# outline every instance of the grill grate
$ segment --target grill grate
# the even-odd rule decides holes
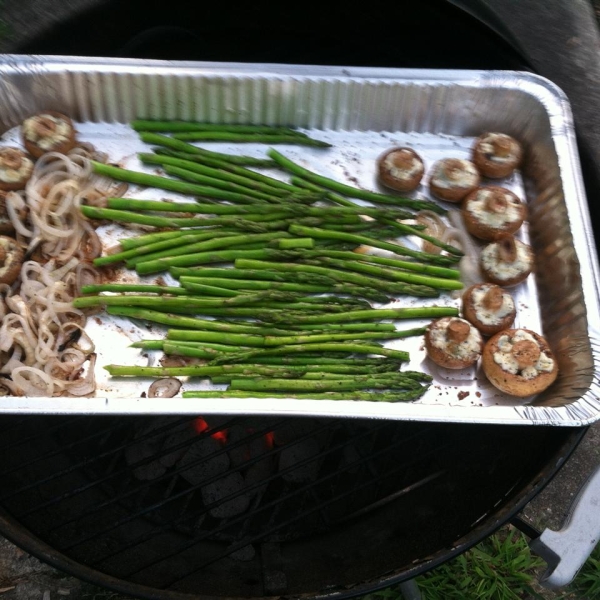
[[[31,417],[27,419],[5,418],[0,421],[0,505],[28,529],[69,559],[120,579],[163,590],[221,596],[257,596],[290,594],[313,587],[305,579],[314,579],[316,588],[368,579],[371,573],[406,567],[451,543],[508,501],[523,486],[523,472],[513,470],[515,453],[534,461],[545,452],[542,440],[556,431],[536,429],[525,439],[511,435],[511,428],[490,428],[379,421],[294,418],[168,417]],[[428,527],[444,514],[444,527]],[[458,509],[449,514],[446,509],[449,498]]]
[[[21,485],[6,486],[0,501],[64,554],[84,557],[86,564],[104,570],[119,565],[119,576],[144,582],[150,574],[192,550],[202,555],[190,568],[162,578],[157,587],[168,587],[223,560],[243,562],[255,558],[262,545],[315,535],[415,488],[423,478],[412,469],[412,463],[426,464],[434,449],[423,450],[417,461],[402,459],[407,445],[415,445],[430,426],[418,425],[410,435],[394,438],[394,423],[357,421],[206,418],[199,429],[197,418],[168,417],[147,419],[54,419],[50,425],[43,420],[16,421],[3,431],[2,453],[12,459],[3,461],[0,477],[17,479],[25,472],[35,475],[26,477]],[[142,561],[138,557],[160,536],[169,538],[161,552],[150,552]]]

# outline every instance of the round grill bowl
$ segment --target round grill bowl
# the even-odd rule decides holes
[[[242,515],[212,520],[198,498],[199,486],[190,485],[176,466],[154,480],[138,479],[132,471],[178,449],[185,452],[197,439],[189,439],[149,457],[131,459],[130,448],[146,440],[163,439],[180,427],[194,423],[188,419],[85,417],[3,418],[0,469],[2,480],[0,531],[19,546],[61,569],[105,587],[146,598],[262,597],[279,594],[314,597],[355,595],[410,578],[466,550],[498,528],[527,503],[560,468],[583,435],[584,429],[504,427],[311,419],[259,420],[223,418],[197,436],[201,440],[240,427],[249,434],[237,448],[274,430],[281,442],[245,460],[268,457],[288,474],[275,471],[265,479],[268,491]],[[282,457],[283,451],[312,444],[317,439],[318,449],[300,457],[292,465]],[[252,547],[253,557],[232,558],[232,553]],[[278,432],[292,428],[295,433],[286,439]],[[231,436],[225,448],[235,450]],[[217,441],[211,450],[222,453]],[[244,462],[240,472],[247,472],[249,463]]]

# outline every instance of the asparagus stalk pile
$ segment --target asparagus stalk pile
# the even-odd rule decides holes
[[[106,366],[111,376],[175,376],[204,378],[230,386],[225,391],[184,392],[184,397],[285,397],[387,401],[414,400],[423,394],[432,378],[424,374],[399,369],[409,358],[408,353],[383,346],[384,341],[424,334],[424,327],[398,329],[389,320],[433,318],[457,315],[457,309],[441,306],[377,309],[371,303],[387,303],[401,295],[430,298],[462,287],[456,267],[461,251],[425,234],[421,227],[401,222],[414,216],[414,210],[428,209],[444,212],[433,202],[367,192],[314,174],[271,148],[267,160],[212,152],[188,143],[199,140],[257,141],[323,145],[292,129],[245,126],[217,126],[198,123],[135,121],[133,125],[143,141],[160,146],[153,152],[138,155],[143,164],[161,166],[166,176],[137,172],[93,162],[94,172],[111,178],[192,196],[195,201],[179,202],[108,198],[104,207],[82,205],[81,210],[87,218],[146,226],[155,230],[121,241],[119,250],[94,260],[96,266],[124,265],[142,276],[169,273],[180,285],[167,286],[154,283],[85,285],[75,308],[102,306],[112,315],[158,323],[167,327],[166,338],[139,341],[133,346],[185,358],[190,366],[168,367]],[[389,239],[408,235],[420,237],[440,247],[441,254],[426,253]],[[293,175],[288,183],[248,167],[277,167]],[[353,252],[361,244],[394,253],[388,258]],[[372,206],[361,206],[349,198],[371,201]]]

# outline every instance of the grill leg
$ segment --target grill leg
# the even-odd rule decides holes
[[[404,600],[423,600],[419,590],[417,583],[413,580],[409,580],[399,584],[399,590]]]

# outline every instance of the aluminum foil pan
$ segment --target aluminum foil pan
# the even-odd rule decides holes
[[[517,325],[544,333],[558,358],[560,373],[557,382],[540,396],[524,400],[508,397],[495,390],[477,369],[456,372],[434,369],[425,357],[421,339],[397,341],[390,345],[411,351],[411,367],[433,373],[436,382],[419,402],[409,403],[275,399],[204,400],[144,398],[150,379],[111,379],[101,367],[107,363],[155,365],[159,357],[127,347],[132,342],[149,336],[144,324],[107,316],[90,319],[88,329],[97,346],[97,393],[95,398],[0,398],[0,413],[158,414],[163,413],[207,414],[211,413],[303,415],[465,422],[579,426],[600,419],[598,372],[600,355],[598,265],[577,152],[572,118],[566,95],[552,83],[531,73],[488,71],[416,70],[369,68],[145,61],[97,58],[4,56],[0,61],[0,130],[4,132],[2,144],[16,141],[15,125],[34,112],[51,109],[66,113],[76,121],[80,139],[90,142],[127,168],[143,169],[135,155],[145,147],[126,123],[135,118],[196,120],[219,123],[248,123],[295,126],[334,145],[328,152],[288,146],[280,147],[285,154],[320,173],[368,189],[377,189],[373,160],[388,147],[409,143],[424,157],[427,166],[442,156],[467,157],[473,138],[485,131],[502,131],[517,137],[526,148],[522,171],[503,183],[528,201],[529,223],[518,235],[533,246],[536,257],[536,272],[514,290],[518,309]],[[113,225],[100,232],[106,248],[130,233]],[[164,197],[166,193],[129,189],[130,197]],[[210,389],[220,386],[189,380],[182,389]],[[243,153],[264,156],[265,146],[244,144]],[[239,152],[239,146],[221,144],[209,146],[218,151]],[[435,303],[458,306],[458,299],[446,296]],[[402,297],[393,306],[410,306],[416,300]],[[414,194],[427,198],[426,185]],[[161,331],[153,325],[152,338]],[[401,327],[421,324],[407,321]],[[121,279],[132,280],[130,272]]]

